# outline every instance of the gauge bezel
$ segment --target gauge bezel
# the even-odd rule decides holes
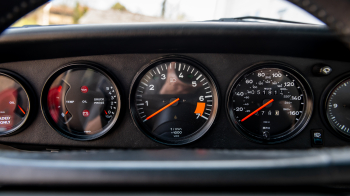
[[[133,79],[130,90],[129,95],[129,107],[131,116],[135,125],[138,129],[140,131],[149,138],[154,141],[166,145],[175,146],[188,144],[197,140],[207,133],[214,123],[218,114],[220,100],[220,92],[216,80],[211,72],[203,64],[192,58],[186,56],[178,55],[168,55],[153,60],[142,67],[136,74]],[[137,111],[134,105],[135,99],[135,95],[137,87],[135,84],[138,84],[142,78],[149,70],[158,65],[164,63],[173,61],[181,62],[190,64],[194,66],[204,74],[213,86],[212,92],[213,94],[212,114],[205,124],[200,128],[192,134],[180,139],[176,140],[165,140],[157,137],[149,132],[143,125],[142,121],[139,119]]]
[[[40,102],[42,112],[46,121],[51,127],[53,129],[61,135],[69,139],[80,141],[84,141],[93,140],[101,137],[111,130],[116,124],[120,121],[121,115],[120,115],[123,110],[122,103],[121,105],[122,97],[122,92],[120,87],[119,82],[116,77],[112,74],[113,73],[102,66],[96,63],[88,61],[75,61],[77,62],[72,62],[64,65],[53,73],[49,77],[46,81],[42,90]],[[118,108],[116,113],[111,123],[107,126],[101,131],[95,134],[89,135],[80,135],[72,133],[69,133],[63,130],[59,127],[57,125],[53,120],[47,108],[47,96],[51,85],[58,76],[63,73],[72,69],[80,69],[82,70],[87,69],[91,69],[99,72],[112,82],[112,84],[116,90]]]
[[[348,140],[349,142],[350,138],[350,133],[349,135],[343,132],[338,130],[338,128],[333,125],[329,120],[327,113],[327,103],[330,97],[331,93],[336,87],[345,81],[349,79],[350,79],[350,72],[344,73],[332,80],[332,82],[328,84],[324,91],[323,91],[320,102],[320,113],[321,119],[324,123],[327,129],[333,130],[331,132],[342,139]]]
[[[297,135],[306,127],[308,123],[311,118],[313,110],[313,93],[311,87],[309,83],[304,76],[300,74],[297,70],[290,65],[282,62],[274,61],[264,61],[252,65],[238,73],[232,80],[227,91],[226,96],[226,110],[227,116],[231,124],[243,138],[247,139],[254,142],[262,144],[275,144],[279,143],[284,142],[291,139]],[[230,100],[232,99],[232,92],[244,76],[252,72],[264,68],[274,68],[281,69],[286,72],[294,76],[298,81],[302,87],[305,94],[305,111],[300,119],[297,124],[281,134],[276,135],[267,140],[260,136],[253,134],[239,123],[236,119],[234,113],[231,108],[232,108],[233,104]]]
[[[27,112],[26,117],[20,124],[8,131],[1,133],[0,132],[0,136],[10,136],[18,133],[22,131],[31,124],[35,117],[37,107],[32,107],[36,105],[37,105],[35,92],[34,91],[30,84],[25,78],[14,72],[6,69],[0,69],[0,75],[7,77],[13,80],[19,84],[25,92],[28,99],[28,105],[29,107]]]

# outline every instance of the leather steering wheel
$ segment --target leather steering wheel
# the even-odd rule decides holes
[[[350,48],[350,7],[350,0],[288,0],[291,2],[305,10],[319,19],[325,23],[331,30],[335,32],[342,41]],[[48,0],[9,0],[5,1],[0,1],[0,32],[2,32],[13,23],[29,12],[44,4]]]

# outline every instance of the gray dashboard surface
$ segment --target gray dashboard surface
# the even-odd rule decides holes
[[[232,54],[207,53],[203,54],[193,53],[182,53],[181,55],[188,56],[197,60],[204,64],[213,74],[217,80],[220,91],[221,101],[219,110],[219,114],[213,126],[203,137],[192,143],[181,147],[186,148],[227,149],[307,149],[312,147],[311,143],[310,130],[321,128],[325,131],[325,147],[345,146],[350,143],[342,139],[333,134],[325,125],[321,119],[321,115],[319,111],[319,101],[325,87],[335,78],[345,72],[350,71],[349,63],[326,60],[260,55]],[[311,120],[304,130],[298,136],[284,143],[272,145],[264,145],[251,142],[241,137],[234,128],[230,124],[225,112],[224,103],[226,91],[233,77],[243,69],[255,63],[268,60],[279,61],[287,63],[294,67],[302,73],[310,83],[315,97],[313,114]],[[109,148],[140,149],[144,148],[153,149],[163,149],[169,147],[157,143],[149,139],[139,131],[133,123],[128,108],[121,114],[122,118],[120,123],[101,138],[91,141],[76,141],[65,138],[52,129],[45,120],[40,109],[40,105],[37,105],[38,111],[35,119],[27,129],[15,135],[7,137],[0,137],[0,143],[4,144],[41,146],[43,148],[67,149],[68,148]],[[129,92],[132,79],[140,68],[151,61],[167,54],[116,54],[114,55],[102,55],[39,60],[5,63],[0,64],[0,68],[8,69],[16,72],[26,78],[35,90],[37,97],[40,97],[42,88],[50,75],[65,64],[73,61],[82,60],[92,61],[100,64],[111,71],[120,81],[121,90],[124,92],[124,106],[128,105],[127,97]],[[311,70],[312,66],[317,63],[326,63],[334,69],[331,75],[324,77],[317,77],[311,74]]]

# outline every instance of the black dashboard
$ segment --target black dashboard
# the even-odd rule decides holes
[[[83,25],[75,26],[15,28],[5,31],[0,39],[0,50],[2,54],[0,68],[11,72],[26,81],[30,93],[31,117],[23,128],[10,135],[0,137],[0,143],[7,145],[28,150],[102,149],[110,148],[123,149],[164,149],[168,148],[203,149],[306,149],[322,147],[340,147],[349,145],[347,133],[341,131],[347,128],[327,122],[335,116],[327,116],[329,108],[324,104],[329,101],[327,96],[340,85],[344,87],[350,67],[347,58],[348,49],[324,26],[286,24],[251,24],[207,22],[204,23],[186,23],[162,25],[158,24],[148,25]],[[80,110],[88,98],[76,98],[75,103],[83,101],[79,106],[69,106],[73,94],[63,94],[58,108],[69,108],[59,110],[63,120],[59,125],[54,125],[60,115],[52,116],[51,110],[45,108],[59,103],[48,101],[49,91],[66,92],[73,88],[79,97],[85,95],[97,87],[81,84],[73,78],[84,78],[84,73],[72,70],[77,63],[82,70],[95,70],[95,75],[89,77],[104,81],[103,92],[96,97],[105,97],[107,107],[99,105],[102,98],[95,99],[89,110]],[[83,117],[95,115],[92,111],[98,110],[102,125],[102,134],[95,137],[76,137],[69,133],[74,125],[72,120],[82,112]],[[154,76],[153,80],[162,81],[174,74],[184,83],[188,84],[182,92],[170,96],[153,93],[147,78]],[[172,125],[176,134],[164,136],[151,129],[155,122],[149,120],[155,115],[159,116],[166,114],[162,111],[169,111],[172,119],[187,123]],[[164,102],[152,109],[138,112],[137,104],[150,104],[145,102],[137,102],[136,88],[139,84],[149,88],[149,102]],[[254,125],[254,118],[266,122],[274,121],[274,126],[263,126],[270,131],[258,131],[259,139],[250,139],[256,136],[246,128]],[[289,111],[289,121],[273,120],[271,116],[277,117],[287,108],[269,104],[277,100],[298,109]],[[240,103],[231,104],[230,100],[239,100],[236,85],[243,85],[244,81],[248,88],[258,88],[254,91],[245,89]],[[185,97],[186,88],[198,88],[204,86],[193,94],[189,93],[186,98],[176,99],[180,95]],[[259,106],[272,109],[265,111],[270,117],[262,120],[257,115],[264,109]],[[251,121],[243,124],[245,114],[250,114]],[[272,99],[264,98],[260,104],[260,94],[268,96],[276,96]],[[248,108],[244,101],[259,104]],[[147,125],[145,119],[140,120],[143,112],[147,113]],[[174,72],[164,72],[169,66],[173,66]],[[188,135],[181,138],[190,123]],[[169,96],[165,99],[157,100],[157,96]],[[63,76],[61,84],[54,80]],[[191,72],[192,67],[198,69],[199,73]],[[262,76],[270,81],[256,80]],[[197,119],[203,120],[197,125],[193,122]],[[324,73],[317,72],[322,68],[328,70]],[[208,80],[208,91],[203,91]],[[181,109],[173,109],[180,108],[181,104],[189,104]],[[172,93],[180,88],[170,88]],[[282,86],[274,78],[281,79]],[[88,122],[76,122],[85,126]],[[272,130],[276,126],[283,130]],[[155,87],[164,85],[158,82]],[[110,90],[108,86],[112,87],[117,92]],[[204,109],[211,112],[206,115]],[[252,79],[251,87],[248,78]],[[339,113],[337,119],[344,114]],[[81,135],[89,135],[88,131]],[[261,71],[262,68],[271,70]],[[113,104],[120,104],[114,108]]]
[[[45,0],[13,0],[0,3],[0,77],[0,194],[13,195],[43,194],[66,195],[96,194],[111,195],[244,195],[264,194],[269,195],[343,195],[349,193],[350,172],[348,99],[349,93],[349,2],[345,0],[332,1],[316,0],[296,0],[290,1],[324,22],[328,26],[310,25],[278,20],[265,19],[254,22],[240,18],[201,22],[93,25],[27,26],[20,28],[7,28],[15,21],[46,2]]]

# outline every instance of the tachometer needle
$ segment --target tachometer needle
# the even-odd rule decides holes
[[[162,108],[146,118],[144,121],[144,122],[148,120],[164,110],[169,107],[181,99],[178,98],[176,99]]]
[[[262,109],[274,101],[272,98],[271,100],[266,103],[251,113],[241,120],[241,122],[245,121],[247,119]]]

